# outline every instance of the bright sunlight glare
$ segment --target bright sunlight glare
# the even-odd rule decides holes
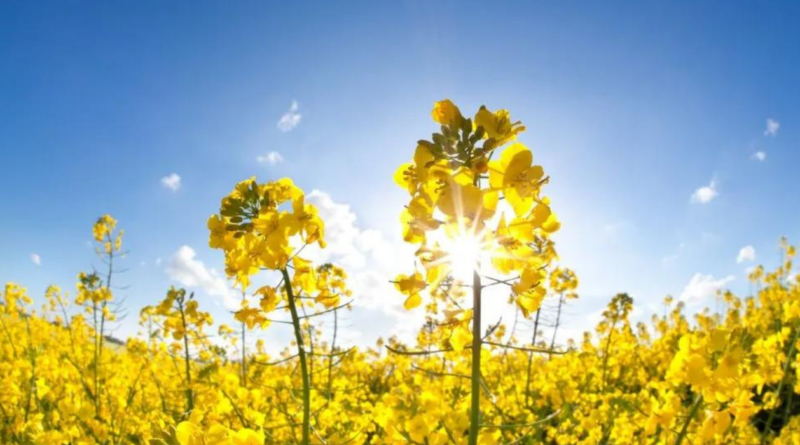
[[[479,266],[479,262],[482,255],[482,246],[479,237],[472,234],[464,234],[451,239],[444,247],[448,254],[448,258],[451,263],[453,277],[464,282],[471,280],[473,273]]]

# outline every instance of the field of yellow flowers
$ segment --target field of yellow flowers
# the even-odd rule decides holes
[[[35,307],[24,287],[8,282],[0,295],[0,442],[8,444],[427,444],[800,444],[800,402],[796,351],[800,338],[800,282],[790,275],[795,248],[783,241],[783,264],[772,273],[757,267],[750,275],[756,295],[744,297],[724,293],[724,312],[687,315],[681,302],[665,299],[664,314],[635,325],[630,318],[634,300],[624,293],[612,297],[600,323],[578,341],[558,344],[555,329],[539,323],[545,298],[557,303],[559,319],[564,301],[577,298],[578,276],[559,264],[553,235],[561,226],[544,191],[549,178],[517,136],[526,129],[505,111],[480,108],[470,119],[449,100],[436,102],[432,115],[440,131],[418,142],[411,162],[400,166],[393,180],[410,194],[407,206],[399,210],[404,240],[416,246],[416,270],[402,271],[393,282],[399,293],[384,298],[404,298],[406,309],[427,312],[415,345],[381,340],[373,349],[344,348],[337,344],[338,316],[353,301],[345,270],[333,264],[313,264],[302,256],[307,245],[325,246],[325,223],[290,178],[261,184],[253,178],[238,183],[207,222],[210,246],[223,252],[227,277],[247,296],[235,316],[236,326],[217,325],[189,291],[166,289],[164,299],[142,309],[139,322],[146,335],[128,339],[123,348],[113,345],[107,331],[120,309],[113,295],[114,264],[122,255],[123,234],[113,216],[101,216],[92,228],[97,251],[109,269],[79,274],[75,296],[52,285],[41,307]],[[535,325],[532,338],[520,338],[515,325],[492,324],[482,319],[482,292],[489,286],[507,289],[508,303]],[[268,354],[260,342],[248,349],[247,334],[275,323],[291,325],[295,338],[278,357]],[[255,287],[252,278],[267,273],[281,278],[271,285]],[[333,335],[323,335],[322,320],[334,320]]]

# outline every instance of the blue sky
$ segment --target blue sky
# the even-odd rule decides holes
[[[88,245],[91,224],[101,213],[113,213],[127,233],[127,272],[119,276],[131,313],[161,298],[169,284],[190,285],[220,321],[227,317],[220,291],[222,253],[208,249],[205,221],[236,182],[254,174],[261,180],[290,176],[322,205],[340,239],[329,256],[351,266],[365,303],[353,312],[354,341],[371,341],[403,323],[396,306],[403,300],[382,279],[407,270],[411,259],[401,257],[398,216],[406,196],[390,180],[395,167],[410,158],[416,141],[436,129],[428,116],[434,101],[449,97],[468,112],[485,103],[491,108],[507,108],[529,128],[521,137],[553,179],[548,191],[564,225],[557,239],[563,263],[581,276],[581,300],[572,305],[567,324],[582,330],[616,291],[630,291],[645,315],[667,294],[691,296],[696,305],[714,304],[707,292],[722,284],[746,293],[745,269],[757,263],[776,265],[780,235],[800,242],[798,191],[800,96],[800,8],[788,2],[727,4],[687,2],[642,5],[608,2],[587,4],[442,2],[234,3],[209,2],[112,4],[104,2],[2,3],[0,15],[0,281],[18,281],[38,297],[50,282],[72,290],[77,272],[99,264]],[[736,259],[744,246],[753,246],[755,261]],[[134,315],[119,328],[123,335],[136,331]],[[161,180],[174,173],[181,178],[174,191]],[[706,202],[691,198],[702,187]]]

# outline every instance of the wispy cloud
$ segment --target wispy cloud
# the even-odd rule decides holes
[[[767,156],[766,152],[762,151],[756,151],[752,156],[753,159],[759,161],[759,162],[763,162],[765,161]]]
[[[425,320],[424,310],[407,311],[403,307],[404,299],[390,282],[399,272],[407,270],[413,263],[414,251],[408,243],[396,242],[387,237],[380,230],[360,228],[355,214],[349,205],[334,201],[329,194],[318,190],[314,190],[306,196],[309,203],[313,203],[326,223],[325,233],[328,244],[325,249],[312,248],[312,252],[306,253],[309,249],[304,250],[304,255],[318,263],[329,261],[342,265],[348,270],[349,282],[353,292],[354,309],[353,316],[363,320],[362,336],[351,340],[365,345],[369,344],[369,338],[395,336],[403,342],[413,342]],[[494,308],[483,314],[488,319],[495,319]],[[503,315],[507,320],[513,313]]]
[[[718,194],[717,186],[717,182],[716,178],[712,178],[711,182],[706,186],[701,187],[695,190],[691,197],[691,203],[697,203],[704,204],[709,202],[715,198]]]
[[[397,244],[388,240],[380,230],[359,228],[356,215],[348,204],[336,202],[327,192],[314,190],[305,197],[317,207],[320,216],[326,223],[325,227],[326,249],[319,249],[315,246],[306,247],[303,256],[317,263],[334,262],[347,268],[354,297],[354,305],[366,311],[363,316],[374,319],[377,313],[392,320],[391,325],[373,327],[380,336],[398,335],[405,340],[414,339],[418,329],[424,322],[424,314],[420,311],[405,311],[402,306],[403,300],[390,283],[391,277],[395,276],[398,271],[408,269],[409,258],[413,258],[413,250],[405,243]]]
[[[41,259],[40,255],[36,253],[32,253],[30,256],[31,261],[37,266],[40,266],[41,264]]]
[[[741,248],[738,254],[736,259],[737,263],[741,263],[745,261],[754,261],[756,257],[756,253],[754,248],[752,245],[748,245],[742,248]]]
[[[320,216],[326,222],[325,226],[327,247],[323,250],[316,251],[319,256],[316,260],[321,263],[328,262],[333,256],[341,264],[348,268],[359,269],[367,265],[367,250],[358,248],[365,238],[364,231],[356,225],[357,217],[348,204],[335,202],[328,193],[313,189],[306,197],[307,202],[314,204],[317,208]]]
[[[265,155],[261,155],[256,158],[257,162],[264,164],[275,165],[279,163],[283,162],[283,158],[281,154],[275,151],[271,151]]]
[[[776,136],[778,131],[780,127],[780,123],[772,118],[768,118],[766,122],[766,127],[764,133],[765,136],[773,137]]]
[[[176,173],[172,173],[169,175],[161,178],[161,183],[165,188],[169,189],[174,192],[181,188],[181,177]]]
[[[291,105],[289,110],[284,114],[281,117],[277,123],[277,127],[280,131],[284,132],[288,132],[295,128],[299,124],[301,120],[302,116],[299,112],[299,106],[297,101],[293,101]]]
[[[204,291],[209,296],[222,298],[225,307],[232,310],[239,308],[239,302],[234,298],[233,293],[226,283],[225,279],[214,269],[207,268],[204,263],[196,258],[196,252],[190,246],[184,245],[177,250],[169,260],[167,265],[166,272],[172,280],[188,288],[198,288]]]
[[[698,302],[716,294],[722,288],[735,279],[734,275],[730,275],[720,279],[716,279],[711,275],[696,273],[691,279],[684,289],[680,297],[681,301],[692,302]]]

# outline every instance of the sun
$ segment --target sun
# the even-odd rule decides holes
[[[480,272],[481,265],[489,259],[489,250],[487,233],[483,231],[477,231],[473,228],[458,225],[439,238],[438,243],[445,255],[442,261],[448,263],[451,275],[457,280],[464,282],[471,282],[474,272]]]
[[[448,254],[452,269],[452,273],[455,278],[465,281],[471,279],[473,273],[479,269],[480,265],[480,259],[482,255],[482,248],[481,243],[477,237],[473,236],[462,236],[453,240],[450,246],[446,249]]]

